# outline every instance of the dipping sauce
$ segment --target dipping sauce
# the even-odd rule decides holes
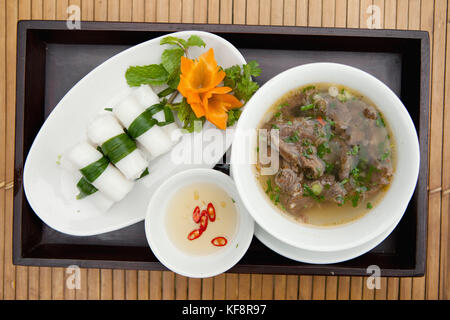
[[[237,219],[237,211],[233,200],[223,189],[216,185],[211,183],[195,183],[190,185],[182,187],[175,194],[167,206],[166,219],[166,226],[169,238],[175,246],[186,254],[197,255],[208,255],[228,246],[236,231]],[[192,232],[201,228],[202,222],[195,223],[193,214],[196,207],[199,207],[200,213],[207,210],[209,202],[214,207],[215,215],[215,219],[208,217],[206,229],[202,231],[200,235],[191,240],[187,238]],[[227,244],[221,246],[224,242],[222,238],[216,239],[218,237],[222,237],[226,239]],[[215,239],[216,246],[211,243]]]

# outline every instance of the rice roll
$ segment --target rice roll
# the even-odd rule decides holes
[[[103,154],[87,142],[81,142],[72,149],[69,154],[69,159],[82,174],[83,175],[82,179],[78,182],[77,187],[80,191],[78,198],[82,198],[94,194],[98,190],[113,201],[116,202],[121,200],[130,192],[133,187],[133,182],[126,179],[109,161]]]
[[[137,99],[143,107],[148,108],[155,105],[160,103],[159,97],[152,89],[149,85],[141,85],[139,88],[135,89],[134,94]],[[173,143],[175,143],[181,138],[182,134],[180,129],[175,121],[171,122],[160,127],[168,134],[168,135]],[[162,110],[152,115],[158,122],[163,123],[168,121],[167,117],[164,110]],[[170,112],[173,118],[173,114],[171,110],[165,110]]]
[[[152,115],[145,112],[145,108],[138,102],[134,96],[130,95],[113,108],[113,113],[127,130],[130,136],[140,143],[150,154],[152,158],[156,157],[169,151],[172,146],[172,142],[167,134],[163,130],[162,128],[157,125],[157,121],[151,117]]]
[[[76,198],[80,200],[89,196],[89,201],[95,205],[99,209],[104,212],[109,210],[114,203],[114,201],[109,198],[100,191],[95,187],[84,177],[83,177],[78,181],[77,186],[79,193]]]
[[[134,180],[139,178],[148,171],[148,163],[143,157],[141,153],[137,148],[136,144],[124,131],[122,127],[113,115],[108,114],[100,117],[93,121],[89,127],[88,126],[87,134],[90,140],[95,144],[101,147],[104,155],[124,174],[127,179]]]

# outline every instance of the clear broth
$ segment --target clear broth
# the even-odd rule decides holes
[[[352,222],[362,217],[379,204],[382,200],[386,192],[389,188],[390,184],[381,189],[380,191],[359,203],[357,207],[353,207],[351,203],[347,202],[340,206],[335,203],[330,202],[316,203],[313,207],[303,210],[301,215],[294,215],[286,211],[280,204],[276,204],[267,196],[268,201],[284,216],[289,219],[302,224],[307,224],[319,227],[329,227]],[[279,109],[279,106],[290,97],[298,93],[305,88],[313,85],[321,92],[332,86],[338,88],[339,92],[344,88],[358,99],[373,107],[380,112],[374,103],[356,91],[341,85],[326,83],[313,83],[290,91],[277,100],[265,113],[259,126],[260,128],[269,121]],[[254,167],[254,172],[261,188],[261,191],[266,194],[267,183],[267,179],[271,180],[272,186],[275,185],[274,179],[275,175],[269,176],[260,174],[260,168],[258,162]],[[384,123],[390,137],[391,146],[391,158],[393,171],[395,174],[396,154],[395,141],[388,123]],[[366,206],[369,202],[371,207]]]

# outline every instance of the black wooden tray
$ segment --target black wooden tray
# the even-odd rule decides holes
[[[420,135],[421,161],[419,181],[413,197],[402,220],[392,234],[375,249],[353,260],[333,265],[313,265],[296,262],[283,257],[267,248],[255,238],[245,256],[230,272],[339,275],[367,275],[366,270],[369,265],[379,265],[383,276],[419,276],[424,274],[426,261],[427,174],[428,168],[429,52],[429,33],[417,31],[371,30],[229,25],[125,23],[81,22],[81,30],[68,30],[65,21],[20,21],[18,27],[17,94],[15,151],[13,262],[19,265],[50,266],[66,266],[75,264],[81,267],[165,270],[152,253],[147,244],[142,222],[123,229],[96,236],[76,237],[66,235],[49,228],[36,216],[25,198],[22,181],[23,164],[34,138],[49,113],[70,88],[86,74],[108,58],[129,47],[167,33],[183,30],[202,30],[215,33],[228,40],[238,48],[247,60],[255,59],[259,61],[263,71],[258,81],[262,84],[275,75],[293,66],[313,62],[326,61],[343,63],[357,67],[374,75],[390,87],[401,99],[407,108]],[[227,166],[215,167],[220,170],[227,171]]]

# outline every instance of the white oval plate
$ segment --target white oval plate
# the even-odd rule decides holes
[[[82,236],[93,235],[113,231],[131,225],[144,219],[148,202],[152,194],[163,181],[177,172],[192,168],[212,168],[221,158],[231,144],[231,139],[216,140],[207,145],[191,144],[192,134],[186,134],[175,148],[182,150],[192,151],[193,155],[200,154],[213,143],[215,153],[209,156],[208,160],[195,164],[179,163],[173,159],[170,152],[152,161],[149,167],[151,174],[144,179],[138,181],[129,195],[106,212],[101,212],[90,204],[87,198],[83,200],[75,200],[76,189],[73,183],[77,181],[75,175],[68,174],[57,162],[58,158],[78,142],[86,138],[86,127],[99,112],[130,92],[124,75],[129,66],[159,63],[161,55],[167,45],[162,46],[158,43],[166,35],[134,46],[112,57],[94,69],[82,79],[67,93],[50,114],[41,128],[30,149],[25,163],[23,179],[25,194],[32,208],[42,221],[55,230],[71,235]],[[214,48],[215,56],[219,65],[226,68],[236,64],[241,65],[246,63],[244,58],[234,46],[224,39],[216,35],[200,31],[182,31],[170,35],[186,39],[193,34],[200,36],[206,44],[206,48],[189,48],[189,58],[196,57],[210,48]],[[203,129],[210,129],[214,126],[207,122]],[[218,135],[225,137],[225,132],[216,130]]]
[[[149,204],[145,221],[145,231],[147,240],[152,251],[161,263],[171,270],[177,273],[188,277],[203,278],[215,276],[226,271],[232,267],[243,257],[251,243],[254,232],[254,222],[250,215],[245,208],[242,202],[232,179],[227,175],[219,171],[210,169],[195,169],[181,172],[167,180],[156,190]],[[184,186],[188,185],[197,182],[206,182],[215,184],[223,189],[235,202],[238,217],[237,222],[237,228],[235,233],[226,246],[212,254],[195,256],[186,254],[175,246],[168,236],[165,222],[167,207],[172,199],[174,194]]]

